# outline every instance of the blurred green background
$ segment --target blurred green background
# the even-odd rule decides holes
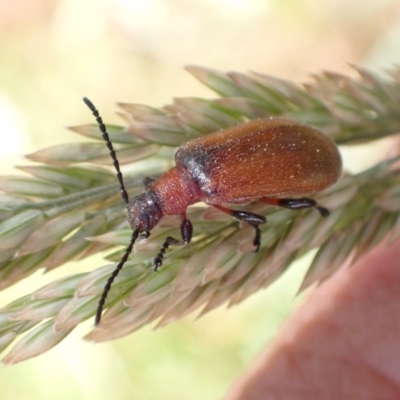
[[[93,100],[107,123],[123,123],[116,115],[114,101],[134,102],[160,106],[179,96],[215,96],[182,69],[189,63],[225,70],[257,71],[300,82],[309,79],[309,74],[325,69],[352,74],[349,63],[378,68],[387,68],[400,60],[400,3],[396,0],[263,0],[0,0],[0,174],[14,173],[13,166],[26,163],[20,155],[54,144],[79,140],[74,134],[65,130],[65,126],[93,121],[81,99],[85,95]],[[116,342],[94,345],[81,339],[91,326],[92,320],[78,329],[56,348],[37,358],[12,367],[0,367],[0,399],[82,399],[86,400],[121,399],[220,399],[231,383],[273,337],[282,322],[299,300],[295,294],[308,262],[304,259],[269,289],[228,310],[222,308],[194,322],[194,316],[155,332],[149,327]],[[44,276],[39,273],[0,294],[0,307],[60,276],[93,269],[106,263],[98,256],[79,263],[71,263]]]

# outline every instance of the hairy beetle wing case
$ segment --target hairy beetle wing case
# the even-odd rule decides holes
[[[265,196],[273,197],[314,193],[328,187],[337,181],[341,173],[341,159],[337,147],[331,139],[311,127],[282,119],[261,119],[216,132],[189,142],[181,146],[177,151],[175,158],[177,166],[185,168],[195,184],[199,186],[202,198],[207,204],[238,203]]]

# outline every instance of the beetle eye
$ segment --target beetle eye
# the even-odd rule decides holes
[[[146,213],[141,213],[140,215],[139,213],[139,218],[138,218],[140,222],[139,227],[141,231],[150,231],[151,228],[150,223],[149,215]]]

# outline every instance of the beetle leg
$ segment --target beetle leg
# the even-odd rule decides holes
[[[182,222],[180,227],[181,231],[181,235],[183,240],[180,241],[170,236],[167,237],[159,252],[153,261],[153,266],[155,272],[162,264],[164,255],[166,251],[170,245],[181,246],[190,243],[192,236],[193,228],[192,224],[188,218],[187,220],[186,214],[182,214]]]
[[[151,177],[146,177],[143,179],[143,183],[146,189],[150,189],[153,186],[154,182],[158,179]]]
[[[319,205],[315,200],[308,198],[299,198],[295,199],[285,198],[280,199],[278,198],[272,198],[262,197],[261,200],[266,203],[279,206],[293,210],[299,210],[307,208],[316,208],[320,212],[321,216],[326,217],[330,214],[329,210]]]
[[[214,205],[214,207],[223,212],[241,221],[243,221],[253,226],[256,232],[255,237],[253,241],[255,248],[254,252],[258,252],[261,242],[261,232],[259,228],[259,224],[263,224],[267,221],[265,217],[257,214],[245,211],[241,211],[228,209],[219,205]]]

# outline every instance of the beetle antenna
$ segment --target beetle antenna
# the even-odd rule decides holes
[[[100,299],[98,305],[96,312],[95,321],[96,327],[100,323],[103,310],[105,302],[113,282],[121,270],[128,258],[132,250],[134,244],[139,235],[139,228],[136,228],[133,232],[131,237],[130,242],[122,258],[108,279],[106,285],[105,285]]]
[[[124,184],[122,175],[117,157],[105,125],[98,111],[91,101],[84,96],[83,100],[90,110],[96,119],[103,138],[106,143],[108,149],[114,165],[120,186],[120,192],[123,200],[127,205],[129,202],[129,198]],[[96,312],[95,321],[95,326],[100,323],[104,305],[111,287],[115,279],[123,267],[133,249],[134,244],[139,235],[139,228],[136,228],[133,232],[128,246],[122,258],[115,268],[110,277],[109,277],[101,295]]]
[[[108,149],[110,154],[113,161],[113,164],[115,168],[117,177],[120,185],[120,192],[123,200],[127,205],[129,202],[129,198],[123,181],[123,177],[120,168],[118,160],[111,141],[107,132],[106,127],[98,111],[91,101],[88,98],[84,97],[83,100],[90,110],[96,119],[103,138],[106,143]]]

